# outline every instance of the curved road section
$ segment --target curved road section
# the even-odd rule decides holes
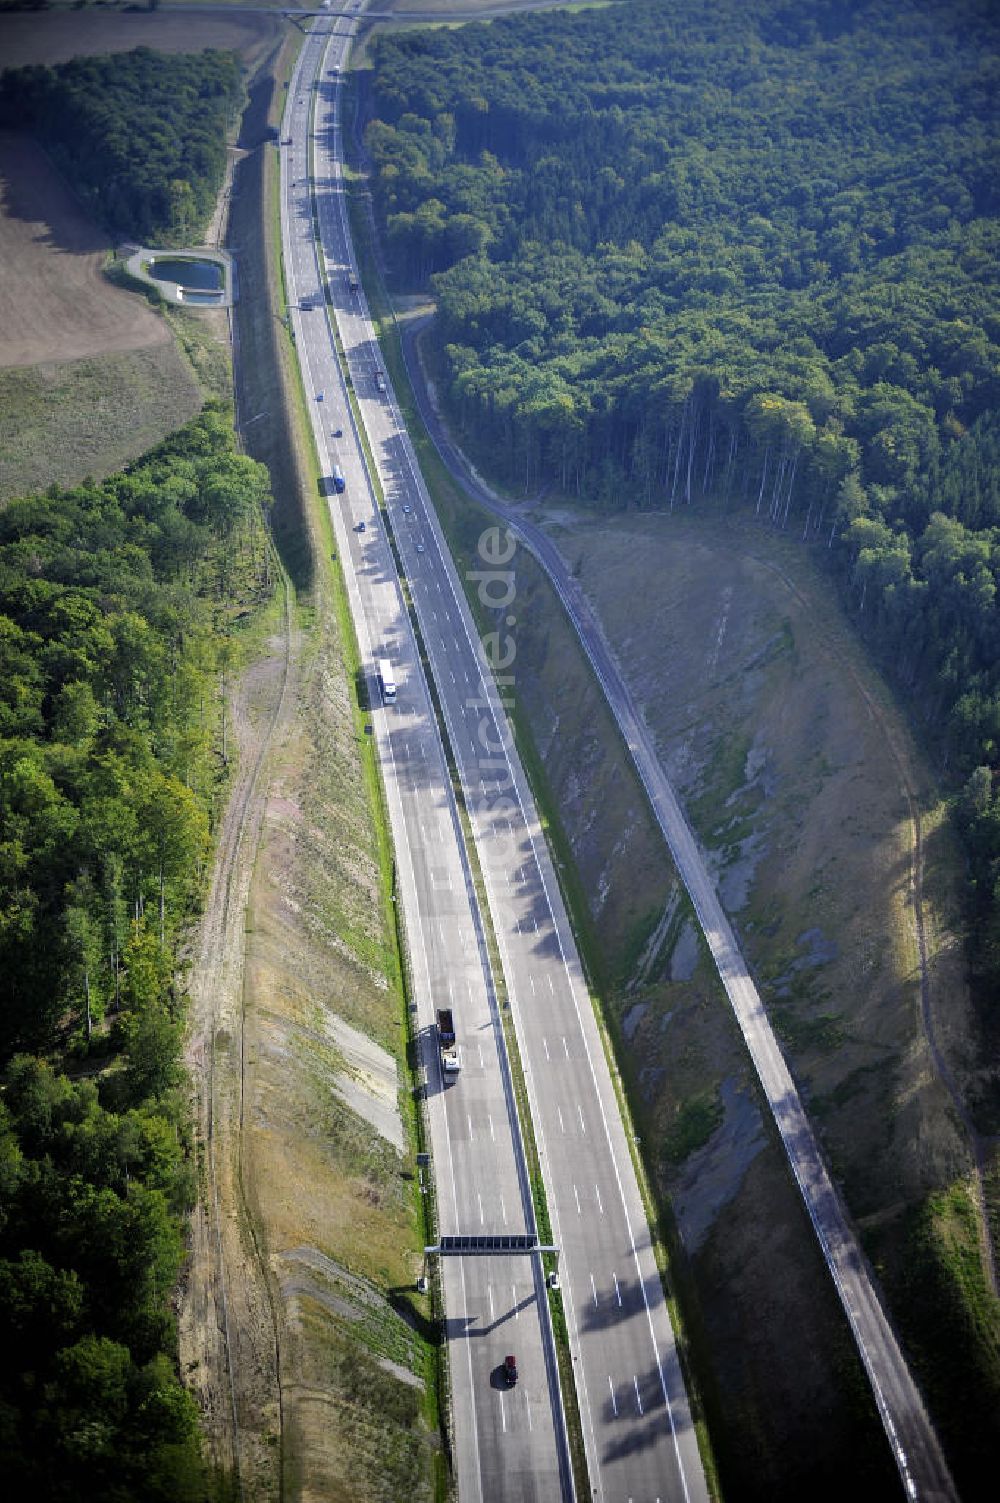
[[[442,1233],[532,1230],[531,1208],[517,1200],[517,1154],[499,1148],[499,1112],[478,1096],[503,1056],[493,999],[468,968],[482,937],[437,911],[433,821],[454,821],[435,736],[429,736],[425,688],[384,528],[391,530],[405,576],[469,816],[517,1034],[555,1241],[591,1489],[597,1503],[704,1503],[708,1492],[653,1245],[610,1074],[558,884],[501,701],[503,673],[496,643],[481,642],[385,373],[359,281],[348,225],[341,172],[337,83],[349,36],[336,23],[314,92],[308,86],[319,65],[320,38],[308,36],[289,102],[282,214],[293,323],[321,461],[342,466],[347,489],[330,504],[359,638],[371,674],[381,657],[398,666],[396,696],[375,712],[417,988],[418,1018],[426,1036],[450,979],[465,982],[455,1008],[464,1067],[447,1088],[428,1061],[429,1102]],[[561,1458],[561,1421],[547,1371],[547,1306],[537,1258],[451,1258],[443,1259],[460,1499],[556,1498],[573,1492]],[[494,599],[508,587],[509,557],[503,528],[484,532],[473,582]],[[336,333],[384,498],[384,509],[373,507],[337,360]],[[508,1390],[494,1363],[514,1351],[522,1378]],[[316,99],[311,184],[302,147],[310,126],[309,93]]]
[[[929,1503],[952,1503],[958,1496],[924,1404],[877,1293],[869,1267],[828,1172],[812,1128],[698,846],[657,755],[653,738],[628,688],[587,598],[551,538],[483,484],[448,434],[429,395],[411,339],[407,341],[408,367],[423,421],[445,463],[468,494],[502,520],[545,569],[586,652],[628,748],[679,873],[690,896],[778,1128],[792,1170],[844,1308],[866,1370],[907,1497]]]

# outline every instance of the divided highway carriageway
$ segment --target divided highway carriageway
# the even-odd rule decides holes
[[[347,220],[340,156],[339,82],[354,26],[353,17],[329,18],[307,37],[291,84],[282,135],[282,234],[291,317],[321,465],[328,476],[339,464],[346,485],[328,500],[360,649],[368,674],[397,862],[436,1183],[441,1271],[452,1377],[455,1459],[461,1500],[550,1499],[574,1496],[542,1265],[484,931],[442,745],[387,530],[398,552],[462,789],[516,1033],[547,1196],[593,1499],[637,1503],[705,1500],[708,1493],[651,1238],[605,1055],[556,877],[500,698],[510,637],[481,642],[389,385],[362,292]],[[473,583],[495,605],[510,591],[513,544],[503,527],[485,531]],[[436,1045],[435,1009],[452,1008],[462,1067],[445,1082]],[[380,659],[391,663],[396,697],[382,702],[376,671]],[[384,508],[378,507],[365,464],[362,428],[383,490]],[[348,402],[338,338],[361,420]],[[503,1360],[515,1353],[519,1379],[512,1387]]]

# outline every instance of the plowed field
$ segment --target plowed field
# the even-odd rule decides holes
[[[169,342],[170,329],[143,299],[110,284],[101,273],[110,242],[85,213],[37,144],[23,136],[1,133],[0,138],[0,330],[0,365],[25,366],[148,347]]]

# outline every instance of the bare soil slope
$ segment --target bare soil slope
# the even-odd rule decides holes
[[[425,1403],[428,1349],[420,1334],[428,1312],[415,1293],[421,1238],[401,1104],[402,1011],[380,882],[376,844],[340,644],[327,611],[307,640],[286,620],[242,676],[229,701],[238,768],[219,837],[215,872],[191,972],[188,1064],[194,1081],[205,1172],[180,1305],[180,1365],[202,1408],[210,1457],[222,1475],[238,1472],[247,1499],[429,1499],[436,1438]]]
[[[219,866],[192,988],[191,1048],[208,1170],[181,1307],[181,1364],[203,1407],[210,1453],[224,1471],[238,1463],[244,1497],[314,1500],[428,1498],[439,1444],[427,1387],[436,1362],[427,1301],[413,1289],[422,1248],[406,1092],[403,1014],[373,809],[372,753],[359,723],[330,586],[329,542],[309,501],[316,484],[303,416],[295,399],[294,354],[276,314],[281,282],[263,231],[269,226],[277,155],[265,147],[238,161],[229,232],[241,248],[241,301],[237,307],[239,409],[262,416],[246,427],[248,448],[269,467],[275,499],[274,530],[301,594],[285,690],[280,639],[242,681],[235,703],[241,775],[219,844]],[[263,76],[255,100],[262,115],[282,97]],[[243,773],[260,759],[261,772],[243,801]],[[288,54],[274,64],[280,80],[290,63]]]
[[[433,1436],[425,1412],[426,1349],[415,1328],[428,1313],[415,1293],[420,1241],[412,1163],[400,1107],[404,1100],[402,1005],[396,979],[353,713],[339,645],[323,631],[324,644],[303,664],[297,717],[284,742],[269,792],[247,923],[243,1182],[273,1287],[278,1343],[285,1495],[292,1498],[429,1499]]]
[[[960,861],[945,824],[939,796],[890,697],[854,639],[826,580],[796,545],[755,532],[657,515],[598,520],[550,508],[547,520],[595,606],[701,839],[823,1141],[878,1265],[901,1296],[913,1211],[939,1193],[968,1211],[951,1217],[947,1234],[964,1236],[960,1266],[982,1280],[970,1142],[935,1071],[923,1022],[916,920],[914,814],[919,811],[923,834],[922,905],[931,1016],[942,1053],[963,1087],[974,1072],[958,936]],[[890,1487],[889,1459],[847,1332],[691,914],[603,708],[530,560],[518,566],[517,684],[570,852],[647,1163],[687,1252],[687,1313],[726,1485],[745,1497],[836,1497],[847,1482]],[[948,1376],[952,1395],[975,1389],[972,1367]],[[934,1387],[934,1361],[921,1368]]]
[[[945,1184],[968,1167],[968,1151],[931,1064],[921,1016],[919,956],[914,915],[911,796],[935,833],[926,856],[931,868],[930,951],[940,1023],[957,1069],[970,1068],[967,1044],[972,1032],[956,934],[957,904],[942,882],[957,861],[941,822],[940,798],[875,672],[864,666],[825,584],[793,549],[751,533],[714,531],[660,516],[588,531],[581,556],[581,575],[656,732],[664,763],[715,865],[721,896],[738,927],[814,1117],[818,1115],[858,1216]]]
[[[566,843],[561,875],[575,885],[577,902],[644,1156],[668,1235],[684,1249],[670,1260],[683,1297],[684,1323],[726,1495],[762,1501],[839,1498],[848,1480],[868,1486],[868,1496],[891,1495],[892,1465],[842,1313],[728,1005],[688,903],[592,674],[532,559],[517,557],[517,687],[549,792],[549,805]],[[558,538],[565,552],[589,546],[575,534]],[[641,618],[643,595],[632,592],[633,620]]]

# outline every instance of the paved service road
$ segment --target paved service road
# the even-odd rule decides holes
[[[343,467],[348,489],[331,505],[362,650],[368,662],[392,657],[400,687],[397,701],[374,715],[384,764],[422,1025],[449,982],[463,975],[470,993],[459,1029],[465,1063],[459,1080],[443,1091],[431,1081],[431,1119],[443,1230],[450,1195],[458,1231],[513,1227],[517,1154],[494,1174],[465,1157],[493,1144],[486,1108],[469,1114],[463,1104],[475,1086],[468,1056],[482,1038],[497,1048],[495,1019],[468,962],[480,939],[437,917],[429,823],[434,811],[455,824],[442,773],[428,771],[430,729],[418,755],[411,748],[417,725],[430,728],[429,711],[383,528],[391,528],[422,635],[471,823],[519,1042],[555,1238],[561,1249],[560,1275],[593,1498],[639,1503],[706,1500],[707,1488],[651,1239],[605,1056],[555,875],[500,700],[508,642],[481,643],[389,386],[358,281],[341,186],[335,86],[348,27],[337,25],[330,44],[317,97],[312,194],[303,148],[318,41],[309,38],[290,101],[285,193],[289,285],[310,310],[292,314],[308,393],[321,451]],[[553,1410],[545,1328],[533,1304],[534,1350],[523,1339],[527,1268],[533,1299],[539,1302],[539,1260],[444,1260],[456,1403],[455,1428],[460,1497],[557,1496],[568,1489]],[[315,211],[332,311],[385,499],[385,511],[376,514],[361,471],[358,445],[344,400],[311,239]],[[482,571],[474,582],[496,603],[509,587],[505,534],[491,528],[481,543]],[[522,1380],[512,1393],[494,1387],[493,1361],[516,1349]],[[437,924],[438,942],[421,989],[422,956]],[[484,1049],[484,1077],[502,1078]],[[521,1269],[509,1297],[507,1266]],[[348,437],[331,445],[331,430],[340,427]],[[521,1227],[530,1221],[530,1209],[518,1207]]]
[[[339,24],[330,35],[308,37],[291,85],[283,133],[282,228],[292,322],[319,453],[327,475],[339,463],[347,488],[329,504],[361,653],[371,671],[381,658],[390,660],[397,688],[394,702],[385,704],[372,671],[373,724],[381,759],[397,861],[436,1182],[439,1233],[522,1234],[531,1229],[532,1212],[499,1026],[453,794],[442,747],[381,516],[375,505],[327,317],[324,284],[317,262],[309,165],[313,117],[332,117],[335,87],[309,88],[329,41],[328,77],[349,43],[350,25]],[[441,1270],[451,1361],[459,1488],[462,1499],[528,1503],[572,1496],[548,1305],[538,1256],[442,1259]],[[462,1071],[446,1084],[440,1067],[434,1018],[441,1005],[454,1009]],[[352,360],[353,375],[372,384],[374,367],[370,335]],[[336,203],[324,152],[316,202],[327,215]],[[508,1351],[517,1355],[521,1381],[510,1389],[500,1375]],[[339,272],[338,291],[348,297],[346,276]]]
[[[545,568],[582,642],[622,733],[696,912],[771,1108],[792,1169],[853,1332],[908,1497],[938,1503],[958,1497],[926,1409],[876,1291],[870,1271],[845,1210],[832,1183],[811,1126],[697,844],[659,760],[652,736],[632,697],[587,598],[551,538],[519,511],[506,506],[474,475],[444,429],[430,401],[415,360],[408,360],[423,420],[447,464],[466,490],[505,522]]]

